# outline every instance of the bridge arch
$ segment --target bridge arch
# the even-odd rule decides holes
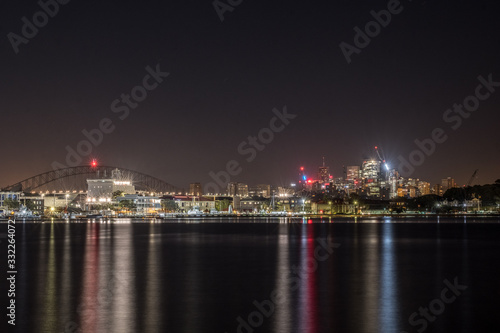
[[[94,175],[100,178],[109,175],[108,179],[112,176],[112,171],[118,169],[132,179],[133,184],[137,187],[141,189],[153,192],[158,192],[169,193],[182,191],[181,189],[160,179],[132,170],[118,167],[108,166],[78,166],[54,170],[31,177],[2,189],[6,191],[32,192],[58,180],[81,175]]]

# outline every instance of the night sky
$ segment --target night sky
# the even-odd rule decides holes
[[[59,12],[26,44],[20,44],[17,55],[7,35],[11,32],[20,35],[25,15],[31,23],[40,8],[36,1],[3,1],[0,5],[0,92],[1,152],[0,187],[52,169],[54,160],[66,165],[66,145],[75,148],[84,137],[82,130],[96,129],[103,118],[110,118],[115,128],[112,133],[104,134],[102,141],[82,163],[88,163],[94,156],[102,164],[122,167],[153,175],[185,189],[190,182],[209,182],[209,172],[224,170],[229,159],[240,161],[243,171],[231,181],[284,185],[295,179],[300,165],[315,173],[324,155],[334,177],[342,177],[342,165],[360,165],[364,159],[373,156],[373,146],[381,146],[389,163],[396,166],[398,156],[408,157],[416,147],[414,140],[428,139],[435,128],[442,128],[448,136],[411,176],[435,183],[448,176],[454,177],[460,185],[466,183],[475,169],[479,169],[477,183],[491,183],[500,177],[500,144],[498,138],[500,119],[500,86],[454,131],[443,119],[444,112],[474,93],[481,75],[500,83],[500,24],[497,1],[401,1],[401,10],[348,64],[339,46],[343,42],[353,45],[356,25],[364,30],[365,24],[374,19],[369,12],[387,9],[388,1],[278,1],[244,0],[220,19],[211,1],[122,1],[110,2],[73,0],[59,8]],[[289,114],[298,115],[249,163],[238,151],[238,145],[270,124],[274,108],[282,110],[285,105]],[[111,108],[112,102],[142,83],[148,66],[154,69],[157,65],[169,75],[123,120]]]

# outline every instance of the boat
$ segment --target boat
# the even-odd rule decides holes
[[[205,213],[204,212],[200,210],[198,206],[193,206],[192,209],[191,209],[187,212],[188,216],[201,216]]]

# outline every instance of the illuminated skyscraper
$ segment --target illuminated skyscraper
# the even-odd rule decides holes
[[[381,170],[381,162],[379,161],[373,160],[369,160],[363,162],[361,173],[361,177],[365,182],[366,183],[370,183],[377,182],[380,180]]]
[[[381,161],[373,160],[367,160],[369,161],[364,161],[362,166],[361,173],[361,177],[363,181],[364,186],[368,189],[368,195],[372,197],[377,197],[377,198],[381,196]]]
[[[346,169],[346,179],[352,181],[353,181],[359,178],[360,176],[360,167],[358,166],[347,166]]]

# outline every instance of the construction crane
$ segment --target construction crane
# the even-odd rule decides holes
[[[463,187],[464,199],[464,205],[463,203],[465,210],[466,214],[468,212],[467,197],[467,192],[466,188],[470,187],[472,184],[475,178],[477,177],[478,169],[476,169],[465,186]]]
[[[389,170],[389,167],[385,160],[383,152],[381,150],[378,146],[376,146],[374,147],[380,161],[384,166],[387,171]]]
[[[477,174],[479,169],[476,169],[470,178],[466,186],[466,187],[470,187],[472,184],[475,178],[477,178]]]

